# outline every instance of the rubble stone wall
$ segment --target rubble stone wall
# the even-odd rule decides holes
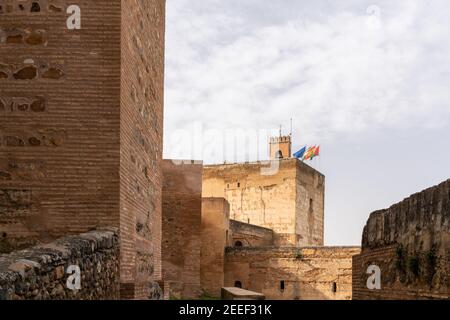
[[[362,253],[354,257],[353,264],[354,274],[353,283],[354,299],[449,299],[450,295],[450,179],[436,186],[413,195],[388,209],[377,211],[371,214],[363,231],[362,248]],[[381,268],[381,290],[369,290],[366,283],[369,276],[366,271],[370,265],[375,265]]]
[[[0,255],[0,300],[65,300],[90,300],[119,299],[119,244],[117,230],[103,231],[95,231],[75,236],[69,236],[48,244],[6,254]],[[77,267],[79,268],[80,286],[78,290],[76,284]]]

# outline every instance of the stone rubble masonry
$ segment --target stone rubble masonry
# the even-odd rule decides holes
[[[203,197],[214,197],[225,198],[230,204],[230,219],[270,229],[274,231],[275,246],[321,246],[324,242],[324,206],[325,176],[299,160],[291,158],[266,162],[216,165],[204,167],[203,188]],[[278,168],[278,170],[271,170],[271,168]]]
[[[261,227],[248,224],[234,220],[230,220],[230,232],[232,240],[231,242],[231,246],[236,246],[238,241],[243,247],[265,247],[274,245],[274,238],[273,231],[269,229]]]
[[[229,216],[229,204],[224,198],[202,198],[202,205],[201,228],[201,287],[204,294],[216,297],[220,297],[221,293],[221,289],[224,285],[224,276],[225,248],[230,243]]]
[[[162,166],[163,176],[162,210],[163,214],[162,235],[162,252],[163,278],[164,282],[169,282],[170,298],[183,299],[193,299],[201,297],[200,278],[201,223],[202,197],[202,176],[203,166],[201,162],[187,161],[182,162],[169,160],[164,160]]]
[[[2,0],[0,7],[0,252],[9,252],[39,243],[47,243],[64,236],[78,234],[102,227],[116,227],[120,229],[122,298],[147,298],[162,276],[161,265],[161,161],[162,155],[165,9],[165,0],[107,0],[85,1],[51,0]],[[68,30],[66,8],[75,3],[81,8],[81,30]]]
[[[119,245],[118,230],[111,229],[94,231],[76,236],[69,236],[48,244],[38,246],[9,254],[0,255],[0,300],[48,300],[52,299],[63,300],[110,300],[119,298]],[[66,271],[70,265],[77,265],[81,270],[81,289],[73,291],[66,286],[69,275]]]
[[[318,247],[296,248],[254,248],[248,247],[236,248],[228,247],[225,253],[225,287],[233,287],[237,282],[241,283],[243,289],[249,290],[261,293],[269,300],[350,300],[352,296],[352,256],[360,253],[360,247]]]
[[[438,185],[413,195],[388,209],[377,211],[371,214],[363,231],[362,246],[362,253],[353,258],[353,288],[354,298],[359,300],[374,299],[450,299],[450,179]],[[378,265],[381,270],[381,290],[368,290],[367,285],[367,268],[371,265]]]

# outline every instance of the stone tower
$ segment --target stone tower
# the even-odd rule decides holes
[[[165,0],[97,0],[93,1],[61,0],[2,0],[0,5],[0,251],[6,252],[70,234],[76,234],[101,227],[117,227],[120,231],[121,254],[120,269],[122,298],[143,298],[148,297],[150,284],[161,279],[161,162],[162,157]]]
[[[285,158],[290,158],[292,155],[292,145],[291,136],[281,136],[277,137],[271,137],[270,140],[270,160]]]
[[[270,139],[270,158],[275,161],[204,166],[203,183],[202,197],[207,198],[225,198],[230,206],[230,219],[270,229],[274,231],[275,246],[319,246],[324,244],[324,208],[325,176],[313,168],[299,160],[291,157],[291,136],[281,136]]]

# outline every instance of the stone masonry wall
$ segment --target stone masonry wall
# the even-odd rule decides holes
[[[355,256],[353,261],[354,275],[353,283],[354,299],[450,299],[450,179],[438,185],[413,195],[388,209],[375,212],[371,214],[363,232],[362,247],[362,255]],[[381,290],[368,290],[366,283],[369,276],[366,272],[370,265],[378,265],[381,270]]]
[[[187,299],[197,298],[201,295],[200,280],[201,222],[202,200],[201,196],[203,163],[186,162],[180,163],[164,159],[163,164],[163,222],[162,228],[163,232],[162,245],[163,279],[165,283],[170,282],[170,298]]]
[[[296,226],[295,226],[297,238],[296,240],[297,246],[324,246],[324,234],[325,190],[325,177],[321,173],[300,161],[297,161],[296,188]]]
[[[230,235],[229,226],[229,204],[224,198],[202,198],[201,242],[201,288],[204,293],[211,296],[220,297],[221,289],[224,285],[224,272],[225,248],[228,244]]]
[[[230,203],[230,219],[263,227],[274,230],[275,242],[280,245],[295,245],[295,197],[296,169],[294,161],[281,161],[278,171],[272,175],[261,175],[263,163],[236,164],[213,166],[204,166],[203,197],[223,197]]]
[[[274,238],[273,231],[262,227],[256,226],[233,220],[230,220],[230,232],[232,240],[231,246],[236,246],[236,243],[239,242],[245,247],[251,247],[274,246]]]
[[[225,266],[225,287],[234,287],[237,282],[241,283],[243,289],[259,292],[266,296],[270,300],[350,300],[352,296],[352,256],[360,253],[360,248],[354,247],[321,247],[299,248],[247,248],[227,248]]]
[[[119,299],[119,247],[117,230],[105,231],[95,231],[75,236],[66,237],[46,245],[42,245],[21,251],[0,255],[0,300],[22,300],[26,299],[41,300],[86,300]],[[73,271],[67,268],[72,265],[79,266],[81,273],[81,290],[70,290],[66,283],[76,283],[69,279]]]
[[[267,228],[274,231],[275,246],[323,245],[324,176],[296,159],[283,159],[279,161],[220,165],[210,166],[204,166],[203,197],[224,197],[230,204],[230,218],[239,221]]]

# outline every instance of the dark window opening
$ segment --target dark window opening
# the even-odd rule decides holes
[[[337,283],[335,282],[333,282],[332,287],[332,292],[335,293],[337,292]]]
[[[235,247],[243,247],[243,243],[240,241],[236,241],[235,243]]]
[[[34,12],[40,12],[41,8],[40,10],[40,6],[38,2],[33,2],[31,8],[31,10],[29,11]]]
[[[235,281],[234,287],[235,286],[237,288],[242,288],[242,283],[239,281]]]
[[[238,181],[237,186],[239,189],[241,185]]]
[[[312,211],[313,211],[313,200],[314,199],[310,198],[309,206],[309,210]]]
[[[283,291],[285,290],[285,281],[280,281],[280,290]]]
[[[3,232],[2,234],[2,238],[6,238],[7,237],[7,233]]]

